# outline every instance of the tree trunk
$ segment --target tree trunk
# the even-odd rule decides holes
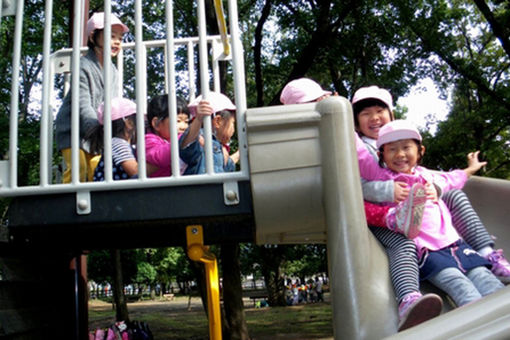
[[[245,340],[250,339],[245,317],[242,295],[241,274],[239,258],[239,244],[221,245],[221,260],[223,276],[223,303],[225,314],[225,322],[223,322],[223,335],[224,339],[241,340]]]
[[[125,296],[123,286],[123,282],[121,260],[120,250],[116,249],[111,251],[113,266],[113,271],[112,275],[113,279],[113,293],[114,303],[116,307],[116,321],[122,321],[129,322],[129,315]]]
[[[260,247],[260,252],[262,261],[261,268],[268,294],[268,302],[270,306],[286,306],[283,277],[280,272],[280,266],[283,259],[284,246],[279,245],[274,248],[270,248]]]

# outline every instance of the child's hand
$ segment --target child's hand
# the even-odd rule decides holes
[[[240,156],[239,150],[236,151],[236,152],[230,155],[230,157],[235,164],[237,164],[239,162]]]
[[[435,185],[431,183],[426,183],[425,186],[426,196],[427,200],[429,200],[433,202],[437,202],[438,200],[438,194]]]
[[[408,183],[395,181],[394,184],[394,199],[396,203],[399,203],[403,201],[408,197],[409,193],[409,187],[408,189],[407,184]]]
[[[200,101],[197,107],[196,114],[196,118],[200,120],[201,121],[206,116],[210,116],[214,114],[213,108],[211,107],[209,102],[207,100],[204,100]]]
[[[472,176],[473,175],[481,168],[487,164],[487,162],[480,162],[478,158],[480,151],[475,151],[477,152],[472,152],[467,155],[468,163],[468,167],[464,169],[468,177]]]

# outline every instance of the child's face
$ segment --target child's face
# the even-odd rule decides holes
[[[189,118],[187,114],[183,113],[178,113],[177,116],[177,124],[178,132],[179,134],[184,132],[188,127],[189,123]]]
[[[121,49],[122,42],[123,36],[124,35],[122,27],[118,25],[114,25],[111,29],[111,56],[114,57],[118,55]],[[103,48],[104,36],[104,30],[102,30],[99,34],[97,41],[98,45],[97,47],[99,48],[102,53]]]
[[[229,143],[235,131],[235,117],[233,116],[227,119],[225,119],[219,116],[214,117],[215,133],[216,138],[220,143],[225,145]]]
[[[391,114],[388,108],[376,105],[365,108],[358,114],[359,131],[365,136],[374,139],[378,138],[379,129],[387,123],[391,121]]]
[[[419,151],[418,144],[412,139],[406,139],[388,143],[383,145],[383,159],[387,167],[391,170],[398,173],[405,173],[410,174],[415,166],[416,166],[424,151],[423,145]]]

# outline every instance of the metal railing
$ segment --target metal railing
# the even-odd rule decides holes
[[[141,1],[135,0],[135,13],[134,42],[123,43],[123,50],[116,59],[122,85],[125,61],[124,54],[127,50],[134,50],[135,66],[135,98],[130,98],[137,102],[137,155],[139,175],[137,179],[118,181],[112,180],[111,133],[111,116],[112,76],[110,67],[104,67],[105,95],[105,109],[104,116],[105,128],[104,155],[106,178],[104,182],[79,182],[79,111],[78,107],[80,55],[87,49],[82,47],[83,1],[74,1],[73,47],[51,53],[51,32],[53,4],[52,0],[45,0],[45,26],[43,44],[42,106],[40,121],[40,162],[39,185],[18,186],[18,137],[20,59],[23,35],[23,1],[17,2],[14,46],[12,63],[13,67],[10,110],[9,149],[8,159],[0,162],[0,193],[1,197],[73,192],[80,193],[101,190],[130,189],[134,188],[212,183],[235,183],[249,178],[245,121],[246,104],[243,54],[238,29],[236,0],[228,2],[230,33],[230,41],[226,41],[224,36],[208,36],[206,31],[204,0],[198,0],[198,37],[174,38],[172,1],[166,1],[166,40],[143,41]],[[206,174],[183,176],[179,173],[178,144],[175,105],[169,105],[172,176],[149,179],[146,174],[144,116],[147,104],[146,74],[148,49],[161,49],[165,62],[165,88],[171,103],[176,103],[176,81],[175,53],[182,48],[187,49],[187,72],[190,100],[200,92],[206,100],[211,82],[214,91],[219,91],[220,79],[218,64],[220,60],[230,60],[232,64],[232,74],[234,85],[234,101],[237,108],[236,115],[238,143],[240,154],[240,170],[232,173],[214,173],[212,159],[212,134],[210,117],[206,117],[203,125],[206,161]],[[57,183],[53,178],[53,119],[52,96],[55,74],[70,74],[71,82],[65,81],[65,91],[70,89],[72,97],[71,130],[71,149],[72,183]],[[110,45],[110,21],[111,1],[104,1],[105,21],[105,47]],[[196,89],[195,68],[200,70],[200,89]],[[111,49],[104,49],[104,60],[111,58]],[[231,44],[231,57],[225,48]],[[198,58],[193,54],[198,47]]]

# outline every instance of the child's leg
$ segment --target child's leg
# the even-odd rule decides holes
[[[384,247],[387,251],[389,263],[390,275],[397,299],[400,304],[405,295],[410,293],[419,291],[419,273],[416,249],[415,243],[411,240],[407,239],[404,235],[394,232],[385,228],[369,227],[374,235]]]
[[[408,239],[403,235],[394,232],[385,228],[370,227],[371,231],[386,249],[388,256],[390,268],[390,275],[395,292],[399,305],[399,323],[398,330],[403,330],[428,320],[440,314],[442,307],[442,301],[440,297],[434,294],[427,294],[423,296],[419,290],[419,272],[415,245],[413,241]]]
[[[482,296],[485,296],[491,294],[500,289],[505,287],[502,282],[487,268],[483,266],[479,266],[474,268],[467,272],[466,276],[472,281],[475,286]]]
[[[445,193],[441,198],[447,206],[451,213],[453,225],[462,237],[474,250],[479,251],[485,247],[493,247],[494,243],[490,235],[481,221],[479,217],[473,208],[466,194],[460,190],[454,189]]]
[[[504,256],[502,250],[494,250],[494,243],[490,235],[472,206],[466,194],[460,190],[454,189],[445,193],[442,198],[445,203],[451,212],[453,225],[465,241],[474,249],[491,262],[492,266],[491,270],[503,283],[510,283],[510,264]]]
[[[480,299],[482,296],[473,283],[473,282],[458,269],[453,267],[449,267],[442,270],[428,279],[431,283],[447,293],[454,301],[457,306],[461,306],[474,301]]]

